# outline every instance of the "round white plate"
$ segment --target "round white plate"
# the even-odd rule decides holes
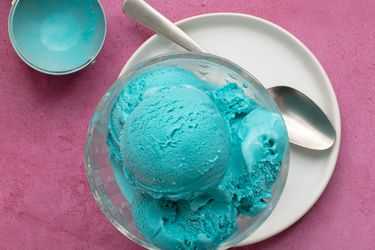
[[[259,229],[239,245],[244,245],[254,243],[268,238],[284,230],[301,218],[312,206],[321,195],[329,181],[335,167],[339,149],[341,135],[340,116],[337,100],[329,79],[320,64],[314,56],[304,45],[288,32],[272,23],[259,18],[247,15],[227,13],[217,13],[192,17],[177,23],[183,30],[210,52],[228,59],[238,64],[250,72],[266,87],[278,85],[285,85],[293,87],[303,92],[319,105],[328,116],[336,129],[337,139],[333,147],[326,151],[313,151],[291,146],[290,169],[285,189],[278,204],[270,216]],[[154,35],[141,46],[128,61],[123,70],[147,58],[169,52],[182,51],[178,46],[158,35]]]

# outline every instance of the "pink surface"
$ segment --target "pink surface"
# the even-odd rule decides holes
[[[84,169],[84,142],[88,123],[99,100],[115,79],[126,61],[142,42],[152,34],[124,17],[120,9],[120,1],[102,0],[108,20],[108,33],[106,42],[96,64],[74,75],[59,77],[47,76],[32,70],[21,61],[11,47],[7,34],[7,16],[10,2],[2,0],[0,4],[0,144],[0,229],[1,249],[141,249],[117,231],[104,216],[96,204],[90,192]],[[285,28],[307,45],[322,63],[333,83],[339,102],[342,115],[342,146],[336,170],[326,191],[311,211],[292,227],[273,238],[244,249],[372,249],[375,245],[375,169],[373,165],[374,155],[375,93],[375,0],[345,0],[337,1],[315,0],[287,0],[217,1],[149,0],[160,10],[175,21],[202,13],[230,11],[255,15],[269,20]]]

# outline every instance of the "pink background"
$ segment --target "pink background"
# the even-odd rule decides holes
[[[1,178],[0,199],[0,229],[1,249],[141,249],[118,232],[103,215],[91,195],[84,169],[84,142],[88,123],[100,98],[115,80],[124,64],[132,54],[152,33],[138,26],[122,14],[119,0],[102,0],[108,20],[107,39],[95,65],[73,75],[58,77],[48,76],[34,71],[21,61],[11,47],[7,33],[7,18],[10,1],[0,0],[0,174]],[[342,115],[342,144],[337,166],[331,182],[321,198],[306,216],[286,231],[266,241],[244,249],[373,249],[375,245],[375,168],[372,162],[375,154],[374,140],[375,110],[375,1],[371,0],[283,0],[221,1],[149,0],[163,13],[175,21],[198,14],[223,11],[251,14],[267,19],[285,28],[307,45],[318,58],[329,75],[337,95]]]

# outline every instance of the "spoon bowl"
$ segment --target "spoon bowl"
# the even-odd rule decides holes
[[[314,102],[301,92],[293,88],[285,86],[275,86],[277,87],[268,88],[267,91],[273,98],[279,107],[282,114],[288,130],[289,138],[291,143],[304,147],[317,150],[324,150],[330,148],[334,142],[337,135],[328,118],[324,113]]]

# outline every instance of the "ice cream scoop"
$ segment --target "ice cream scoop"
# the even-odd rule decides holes
[[[180,87],[167,87],[155,90],[151,97],[145,97],[142,101],[133,111],[125,122],[120,146],[126,173],[135,185],[155,198],[181,199],[194,196],[206,190],[219,182],[226,171],[229,156],[230,140],[226,122],[217,109],[213,101],[202,91],[191,86],[184,86]]]
[[[215,249],[219,243],[236,233],[238,227],[236,221],[236,210],[231,202],[218,199],[205,199],[205,202],[199,204],[199,206],[191,206],[194,201],[180,200],[174,202],[166,200],[153,199],[146,194],[137,193],[132,210],[136,224],[148,239],[161,249],[175,250],[186,249]]]
[[[241,150],[247,165],[252,167],[261,165],[260,163],[265,160],[272,164],[277,164],[281,161],[283,156],[280,152],[284,152],[288,139],[287,135],[283,133],[286,129],[279,115],[272,113],[262,107],[258,107],[250,112],[241,122],[238,132],[238,136],[242,141]]]

